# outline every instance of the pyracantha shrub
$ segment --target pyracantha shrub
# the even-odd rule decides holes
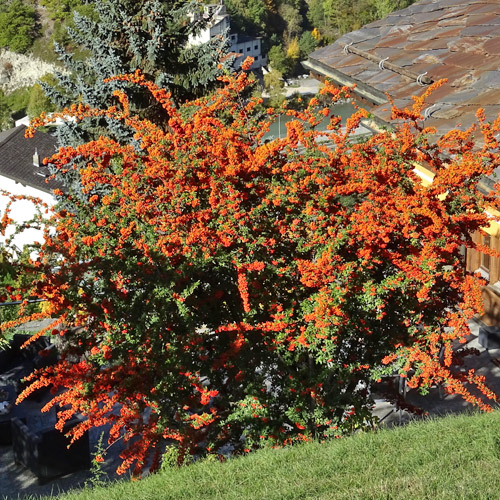
[[[490,224],[486,210],[499,205],[496,199],[477,190],[478,180],[499,165],[497,136],[500,120],[487,124],[480,112],[475,129],[451,132],[431,143],[431,130],[423,128],[420,114],[429,90],[409,109],[392,111],[402,125],[358,143],[353,134],[366,112],[359,109],[341,129],[340,120],[314,98],[305,112],[291,111],[285,139],[267,140],[265,134],[276,113],[255,117],[256,100],[245,101],[240,97],[248,83],[246,73],[223,78],[223,87],[210,96],[175,106],[169,94],[137,73],[113,78],[146,88],[170,117],[162,127],[132,114],[126,94],[116,91],[116,105],[104,111],[79,105],[62,113],[79,123],[101,114],[134,130],[135,143],[122,144],[107,136],[75,147],[61,148],[49,161],[61,175],[79,176],[66,191],[61,189],[34,267],[38,274],[29,295],[49,301],[44,313],[58,319],[51,333],[62,337],[62,357],[56,365],[35,372],[21,399],[38,387],[51,385],[54,396],[45,409],[60,405],[58,428],[77,411],[88,418],[72,431],[75,439],[91,427],[111,424],[110,443],[122,437],[127,444],[119,472],[133,466],[138,474],[152,452],[154,468],[158,463],[163,443],[179,445],[178,457],[230,449],[237,453],[261,446],[335,437],[372,423],[369,385],[385,370],[406,374],[410,386],[425,389],[438,382],[486,411],[494,397],[480,376],[453,368],[461,350],[453,350],[469,333],[467,321],[481,308],[480,280],[463,269],[461,247],[475,247],[470,234]],[[426,186],[414,171],[415,164],[426,164],[436,172],[433,183]],[[326,85],[320,93],[336,102],[348,92]],[[316,130],[324,117],[330,117],[329,131]],[[482,142],[473,140],[478,131]]]

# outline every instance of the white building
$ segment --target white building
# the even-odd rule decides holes
[[[216,36],[226,36],[230,29],[230,17],[227,13],[226,8],[224,4],[216,4],[214,5],[210,5],[200,6],[200,11],[191,15],[191,21],[203,19],[210,19],[208,26],[195,37],[190,37],[189,41],[190,45],[197,45],[202,43],[206,43]]]
[[[261,38],[251,37],[244,35],[240,35],[236,33],[230,33],[231,45],[230,51],[237,56],[233,65],[236,69],[240,68],[247,56],[253,57],[254,61],[252,68],[258,68],[267,65],[267,57],[262,55],[261,42]]]
[[[252,37],[235,33],[230,33],[230,18],[224,3],[212,5],[207,5],[198,13],[192,15],[192,20],[204,18],[210,20],[208,26],[196,37],[191,38],[189,42],[192,45],[206,43],[211,39],[217,36],[229,36],[231,45],[229,50],[231,54],[236,56],[235,61],[233,65],[236,69],[240,68],[244,60],[249,56],[254,58],[252,69],[259,68],[267,64],[267,57],[262,55],[261,38],[257,37]]]
[[[0,189],[14,195],[38,198],[50,206],[55,202],[50,189],[56,187],[54,181],[48,184],[49,176],[47,167],[42,164],[43,158],[52,156],[56,151],[57,140],[49,134],[38,131],[32,139],[25,139],[24,134],[26,125],[20,125],[12,129],[0,133]],[[15,201],[11,208],[10,217],[17,224],[22,224],[32,219],[36,212],[34,203],[28,199]],[[26,244],[43,241],[43,231],[33,228],[28,228],[14,238],[13,242],[16,247],[20,249]],[[6,195],[0,194],[0,217],[3,215],[9,201]],[[13,230],[9,230],[4,236],[0,236],[0,243],[5,242],[6,238],[13,234]]]

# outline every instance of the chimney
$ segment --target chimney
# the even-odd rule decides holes
[[[40,167],[39,156],[37,150],[36,148],[33,157],[33,165],[36,167]]]

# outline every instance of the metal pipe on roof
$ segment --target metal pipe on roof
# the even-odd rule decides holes
[[[385,61],[386,61],[390,58],[388,57],[385,58],[380,60],[379,64],[379,68],[380,70],[384,70],[385,68]]]
[[[369,60],[374,62],[380,65],[382,63],[382,68],[390,70],[403,76],[405,76],[413,80],[419,81],[425,84],[430,84],[434,81],[430,77],[418,75],[418,74],[401,67],[389,62],[382,62],[387,60],[387,58],[382,58],[355,47],[350,44],[344,47],[344,52],[348,53],[352,53]]]

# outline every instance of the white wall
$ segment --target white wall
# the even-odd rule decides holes
[[[221,17],[217,15],[212,22],[207,28],[203,30],[195,37],[190,35],[188,41],[188,46],[193,46],[209,42],[211,38],[221,35],[225,35],[229,31],[230,25],[230,20],[228,15],[226,15]]]
[[[229,16],[226,16],[221,19],[216,21],[213,26],[210,27],[210,37],[214,37],[220,35],[226,35],[229,30],[230,26]]]
[[[257,38],[249,41],[239,42],[236,37],[236,40],[232,40],[233,42],[231,46],[231,52],[239,53],[242,55],[238,58],[237,58],[234,65],[237,70],[248,56],[255,58],[252,68],[257,68],[267,64],[267,57],[263,57],[261,54],[261,40]]]

